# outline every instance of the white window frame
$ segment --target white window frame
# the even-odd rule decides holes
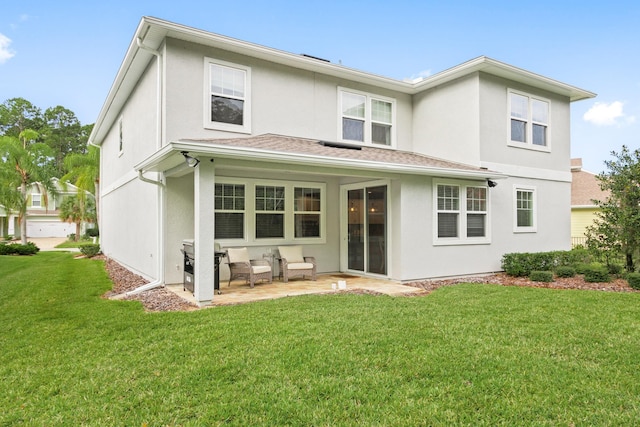
[[[551,152],[551,102],[549,99],[513,89],[507,89],[507,106],[508,110],[507,125],[508,145],[512,147],[523,148],[538,151]],[[527,98],[527,118],[516,118],[511,116],[511,103],[512,93]],[[533,121],[533,111],[532,104],[534,100],[547,103],[547,112],[548,118],[547,123],[537,122]],[[525,122],[525,142],[515,141],[511,139],[511,119],[521,120]],[[541,124],[546,126],[546,144],[544,146],[533,144],[533,124]]]
[[[219,130],[233,132],[251,134],[251,68],[246,66],[216,59],[205,57],[204,62],[204,74],[205,78],[204,85],[204,111],[203,121],[205,129]],[[243,107],[243,125],[211,121],[211,97],[213,93],[211,89],[211,81],[212,77],[211,70],[211,65],[215,65],[219,66],[243,71],[245,76],[244,85],[244,97],[236,97],[236,99],[240,99],[244,102]],[[234,98],[232,95],[228,97]]]
[[[42,194],[40,193],[32,193],[31,196],[31,208],[41,209],[43,207],[42,202]],[[34,196],[37,196],[38,204],[36,205],[35,203],[36,197]]]
[[[247,203],[250,203],[247,199],[247,192],[246,183],[239,181],[220,181],[216,180],[215,185],[244,185],[244,210],[236,209],[226,209],[214,210],[214,219],[215,217],[215,213],[243,213],[243,237],[241,238],[233,239],[229,238],[221,239],[219,240],[230,241],[237,241],[241,242],[246,240],[247,234]],[[215,197],[216,197],[214,192],[214,207],[215,205]]]
[[[250,178],[244,179],[236,178],[216,177],[216,184],[241,184],[245,186],[244,239],[214,239],[222,246],[237,246],[241,245],[252,246],[264,246],[290,244],[319,244],[326,243],[326,220],[327,214],[326,191],[326,184],[317,182],[267,180]],[[284,233],[284,238],[256,238],[256,213],[271,212],[273,211],[256,211],[255,206],[256,186],[280,186],[285,188]],[[320,214],[320,237],[295,237],[295,215],[294,188],[311,188],[320,190],[320,211],[316,213]]]
[[[537,199],[537,189],[535,186],[521,185],[514,185],[513,190],[513,229],[514,233],[533,233],[537,232],[537,208],[538,204]],[[532,201],[533,205],[532,214],[532,226],[518,226],[518,192],[527,192],[532,193]]]
[[[491,244],[491,192],[486,182],[470,181],[438,180],[434,180],[432,188],[433,214],[433,245],[456,245],[487,244]],[[455,186],[459,188],[458,195],[458,210],[438,210],[438,186]],[[458,213],[458,237],[438,237],[438,213]],[[485,211],[467,210],[467,188],[485,188],[486,200],[485,198],[486,207]],[[467,236],[467,214],[485,215],[485,236],[473,237]]]
[[[338,131],[337,140],[342,142],[372,146],[382,148],[396,148],[396,100],[394,99],[365,92],[343,87],[338,87],[338,97],[337,118],[338,124],[337,129]],[[363,120],[364,122],[364,134],[363,141],[352,140],[343,138],[343,118],[350,116],[343,115],[343,93],[348,93],[365,97],[365,111]],[[372,142],[372,123],[381,123],[372,120],[372,100],[380,101],[391,104],[391,123],[390,138],[391,140],[389,145]]]

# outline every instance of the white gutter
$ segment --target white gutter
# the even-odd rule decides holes
[[[160,180],[155,180],[144,177],[144,170],[138,170],[138,179],[144,182],[156,185],[158,188],[159,206],[158,213],[158,230],[157,265],[158,279],[150,283],[146,284],[126,293],[126,295],[131,295],[136,294],[159,287],[165,286],[164,263],[164,191],[166,187],[165,183]],[[157,119],[156,140],[157,149],[162,148],[162,79],[163,75],[162,70],[162,55],[157,51],[143,44],[142,38],[138,37],[135,42],[139,48],[152,54],[157,57],[157,110],[156,115]]]

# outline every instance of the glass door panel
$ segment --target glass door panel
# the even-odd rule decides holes
[[[365,251],[364,239],[365,239],[364,209],[365,205],[364,200],[364,189],[357,189],[355,190],[349,190],[347,194],[348,218],[348,224],[347,228],[348,238],[348,269],[360,271],[364,271]]]
[[[378,274],[386,274],[386,257],[387,259],[386,246],[386,186],[366,188],[367,196],[366,200],[367,204],[367,245],[368,249],[367,254],[367,272]]]

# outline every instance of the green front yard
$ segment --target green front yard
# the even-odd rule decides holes
[[[101,262],[81,259],[62,253],[43,253],[30,257],[0,256],[0,425],[251,425],[632,425],[640,419],[640,294],[623,294],[588,291],[566,291],[486,285],[461,285],[442,288],[427,296],[415,298],[344,294],[297,297],[183,313],[145,313],[138,302],[104,300],[99,297],[111,287]]]

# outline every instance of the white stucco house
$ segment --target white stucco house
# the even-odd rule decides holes
[[[246,247],[256,259],[280,245],[301,244],[306,255],[316,256],[319,273],[338,271],[401,281],[498,271],[503,253],[569,249],[571,184],[570,157],[570,103],[594,97],[594,93],[482,56],[416,82],[399,81],[303,55],[289,53],[145,16],[140,22],[90,136],[90,142],[101,147],[100,231],[103,253],[153,282],[150,286],[182,282],[182,241],[193,238],[195,247],[195,298],[203,306],[213,300],[214,247]],[[193,167],[186,165],[185,156],[200,161]]]

